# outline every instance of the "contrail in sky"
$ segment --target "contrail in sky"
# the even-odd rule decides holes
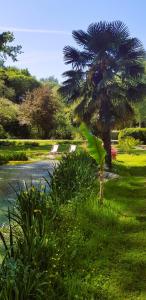
[[[71,33],[67,31],[59,30],[54,30],[40,29],[24,28],[11,27],[7,26],[9,27],[0,26],[0,30],[5,31],[19,32],[32,33],[37,33],[50,34],[67,35],[71,35]]]

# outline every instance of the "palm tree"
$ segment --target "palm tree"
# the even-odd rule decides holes
[[[86,33],[84,30],[73,31],[72,36],[77,43],[81,50],[68,46],[64,47],[64,57],[65,63],[71,65],[71,70],[64,72],[63,76],[67,77],[63,83],[60,91],[66,96],[68,100],[73,101],[80,98],[80,101],[76,108],[76,113],[78,113],[82,119],[90,119],[96,112],[97,122],[100,125],[102,137],[107,154],[107,162],[109,167],[111,167],[111,140],[110,135],[113,118],[113,112],[115,108],[122,104],[123,110],[130,107],[132,101],[139,100],[145,92],[145,85],[142,80],[144,72],[143,59],[145,54],[141,42],[136,38],[131,38],[127,27],[120,21],[108,22],[110,23],[104,22],[94,23],[89,26]]]

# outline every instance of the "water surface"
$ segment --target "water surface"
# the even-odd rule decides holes
[[[40,182],[45,185],[45,182],[44,177],[48,179],[49,181],[49,175],[48,170],[51,174],[52,173],[54,166],[57,163],[53,161],[40,161],[42,162],[37,162],[30,164],[23,164],[11,166],[10,165],[6,165],[0,166],[0,224],[5,221],[5,212],[4,212],[7,208],[10,200],[10,202],[14,202],[16,198],[16,194],[15,189],[17,192],[20,188],[24,188],[26,183],[29,187],[30,186],[32,182],[34,185],[40,184]]]

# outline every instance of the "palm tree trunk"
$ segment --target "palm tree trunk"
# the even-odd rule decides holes
[[[103,94],[101,99],[100,116],[101,126],[102,138],[104,145],[104,147],[107,153],[106,161],[109,169],[111,169],[112,165],[111,152],[111,122],[110,105],[110,101],[107,96],[106,94]]]
[[[110,130],[110,126],[107,125],[107,128],[105,128],[102,134],[102,138],[104,143],[104,147],[107,153],[106,160],[107,164],[109,169],[111,169],[112,165],[111,152],[111,137]]]

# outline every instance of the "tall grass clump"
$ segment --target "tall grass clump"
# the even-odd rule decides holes
[[[51,221],[54,213],[50,203],[44,190],[40,188],[40,190],[32,186],[29,190],[23,191],[18,196],[16,204],[13,210],[8,214],[9,224],[9,239],[7,234],[5,235],[1,230],[0,234],[5,250],[5,256],[0,271],[0,299],[6,300],[8,299],[12,300],[21,299],[47,299],[48,295],[51,295],[50,287],[48,279],[49,273],[51,269],[51,262],[52,252],[55,256],[55,246],[56,248],[55,240],[55,236],[52,235],[49,229],[49,223],[51,227]]]
[[[70,153],[63,157],[58,166],[55,168],[51,182],[51,190],[52,196],[56,198],[62,203],[64,203],[73,198],[79,193],[83,193],[83,190],[86,190],[87,195],[87,191],[91,190],[97,177],[97,169],[96,164],[92,158],[84,151],[79,151],[81,152],[76,152]]]

